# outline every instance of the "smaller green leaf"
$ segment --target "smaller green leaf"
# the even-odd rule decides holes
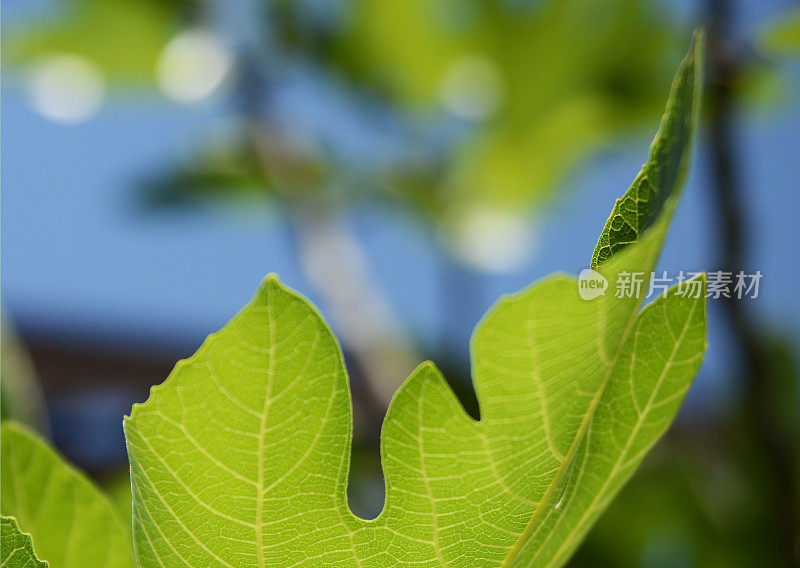
[[[1,439],[0,509],[3,515],[15,517],[22,531],[29,532],[37,544],[37,552],[47,559],[51,568],[133,568],[135,564],[129,539],[108,498],[84,475],[68,464],[43,440],[23,426],[12,422],[3,422]]]
[[[592,269],[607,263],[615,254],[639,239],[640,235],[658,221],[663,224],[665,231],[675,205],[686,171],[689,158],[692,137],[697,119],[702,81],[703,34],[698,29],[694,36],[694,43],[675,78],[659,130],[651,146],[648,160],[626,193],[616,201],[614,208],[602,232],[592,258]]]
[[[18,526],[15,518],[3,516],[0,519],[0,567],[5,568],[48,568],[48,563],[38,559],[35,553],[31,536],[21,531]]]

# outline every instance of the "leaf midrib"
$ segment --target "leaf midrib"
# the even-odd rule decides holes
[[[260,418],[259,427],[257,459],[257,493],[254,531],[256,543],[256,555],[259,568],[265,568],[263,536],[263,501],[265,492],[264,479],[264,439],[266,431],[267,414],[272,400],[272,386],[274,374],[275,349],[274,336],[274,316],[270,300],[271,292],[268,287],[267,305],[269,358],[267,373],[267,382],[264,401]]]
[[[578,449],[610,379],[618,364],[636,320],[638,313],[639,302],[628,321],[616,351],[598,390],[593,398],[589,407],[582,420],[576,435],[554,477],[550,483],[525,527],[504,559],[499,568],[510,568],[519,555],[527,539],[542,516],[554,495],[557,487],[575,458]]]
[[[690,323],[694,315],[697,305],[693,303],[689,314],[679,336],[675,339],[672,351],[657,381],[657,385],[651,394],[645,406],[645,411],[638,414],[636,423],[622,451],[612,467],[612,472],[607,478],[575,525],[575,529],[579,528],[586,520],[596,505],[598,497],[605,491],[611,481],[618,472],[623,456],[627,455],[633,440],[644,422],[644,418],[652,409],[653,401],[662,388],[665,376],[674,363],[674,359],[685,337],[687,330],[691,327]],[[560,547],[552,557],[553,561],[546,566],[558,565],[556,561],[570,542],[569,537],[564,539]],[[570,533],[574,534],[575,530]]]

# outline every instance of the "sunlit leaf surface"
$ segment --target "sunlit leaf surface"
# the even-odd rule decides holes
[[[35,543],[37,554],[48,562],[51,568],[133,568],[135,564],[128,537],[109,500],[82,474],[69,465],[37,435],[22,426],[12,422],[4,422],[2,426],[1,497],[0,506],[3,515],[15,517],[22,531],[31,535]]]
[[[140,566],[238,567],[315,566],[562,566],[590,525],[669,425],[700,364],[705,345],[705,300],[672,293],[639,312],[641,299],[604,295],[589,301],[581,300],[575,278],[555,275],[497,303],[478,326],[472,342],[473,376],[481,414],[478,422],[467,415],[433,363],[422,364],[397,392],[388,410],[381,434],[381,457],[386,486],[386,504],[377,519],[366,521],[351,514],[346,501],[352,425],[349,390],[340,347],[319,314],[307,301],[269,276],[248,306],[175,370],[125,421],[133,488],[135,545]],[[688,137],[697,107],[697,43],[678,73],[651,159],[646,198],[636,183],[630,191],[651,208],[634,235],[604,231],[599,248],[611,247],[598,270],[611,282],[621,271],[652,271],[674,207],[688,155]],[[615,210],[611,222],[618,216],[630,223],[629,213]]]
[[[0,565],[4,568],[48,568],[47,562],[42,561],[37,558],[30,535],[21,532],[17,524],[16,519],[12,517],[2,516],[0,519]]]

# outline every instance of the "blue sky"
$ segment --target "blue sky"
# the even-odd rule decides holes
[[[112,99],[94,119],[82,125],[65,127],[48,122],[29,108],[20,82],[10,77],[3,92],[2,293],[4,307],[21,330],[70,341],[100,341],[189,354],[207,334],[221,327],[250,297],[263,276],[272,271],[316,302],[314,291],[301,276],[285,226],[275,212],[259,211],[244,215],[219,207],[167,212],[143,211],[137,203],[138,181],[180,160],[212,121],[225,114],[219,101],[188,108],[149,96],[135,102]],[[746,182],[750,235],[748,270],[762,270],[761,297],[751,305],[770,328],[798,329],[800,307],[797,280],[800,270],[800,202],[798,195],[800,132],[800,107],[797,100],[800,69],[796,62],[786,66],[784,79],[791,88],[785,101],[772,108],[749,113],[739,126],[740,163]],[[488,277],[486,290],[451,338],[466,350],[471,327],[494,300],[558,269],[576,274],[585,265],[614,199],[625,190],[646,155],[649,137],[641,136],[613,152],[593,158],[569,179],[566,195],[539,224],[539,251],[515,274]],[[372,268],[396,308],[419,337],[429,343],[440,339],[441,293],[438,280],[440,250],[424,228],[404,214],[386,209],[366,209],[352,214],[352,223],[366,248]],[[664,270],[714,270],[719,233],[707,191],[708,159],[701,143],[662,261]],[[712,306],[711,345],[699,390],[715,389],[713,378],[726,375],[725,325]],[[749,2],[742,13],[761,21],[781,6]],[[13,25],[15,12],[7,9],[4,27]]]

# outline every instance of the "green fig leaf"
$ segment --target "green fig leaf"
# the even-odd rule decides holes
[[[347,484],[352,430],[351,401],[341,348],[316,309],[273,277],[267,278],[250,303],[219,332],[210,336],[193,357],[179,363],[164,384],[154,387],[147,402],[136,406],[124,422],[132,475],[135,544],[139,566],[229,567],[302,566],[382,567],[397,566],[497,567],[562,566],[595,519],[669,425],[700,364],[705,347],[705,300],[678,287],[640,312],[642,296],[620,297],[609,293],[584,301],[574,277],[555,275],[497,303],[478,325],[472,340],[473,379],[481,416],[475,421],[464,410],[435,366],[426,362],[411,374],[392,400],[381,431],[381,457],[386,489],[384,509],[374,521],[358,518],[347,507]],[[678,72],[648,163],[616,208],[600,240],[593,267],[610,282],[623,272],[652,272],[659,254],[685,171],[698,104],[701,43],[698,39]],[[618,219],[635,231],[620,230]]]
[[[5,568],[48,568],[48,563],[38,559],[35,553],[31,536],[19,530],[15,517],[0,516],[0,567]]]
[[[134,568],[135,564],[129,539],[109,500],[92,482],[66,462],[35,433],[16,423],[5,421],[2,425],[2,454],[0,482],[0,507],[3,515],[15,517],[21,530],[31,535],[36,544],[36,551],[49,561],[50,568]]]

